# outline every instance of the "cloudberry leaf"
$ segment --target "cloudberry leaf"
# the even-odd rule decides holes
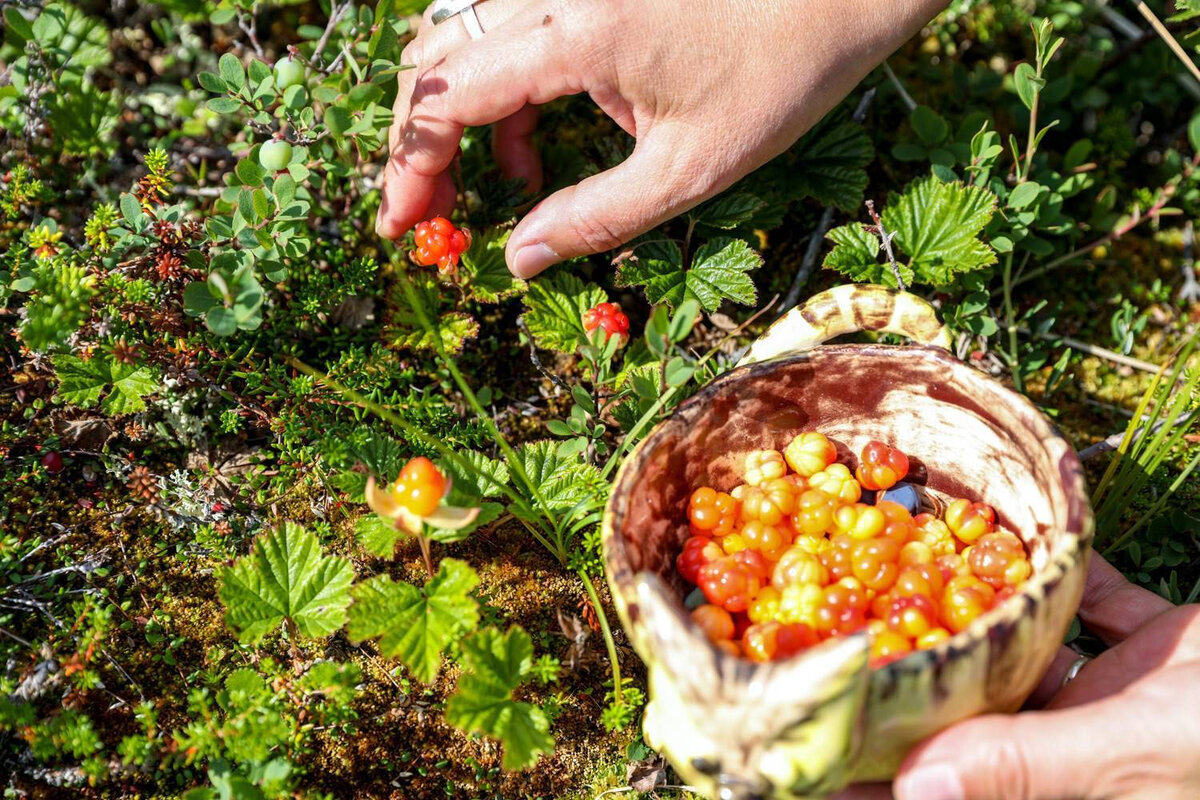
[[[763,259],[742,239],[715,239],[708,242],[697,250],[687,276],[687,298],[696,298],[705,309],[711,312],[716,310],[724,299],[747,305],[754,304],[757,294],[752,280],[746,273],[760,266]]]
[[[654,305],[663,303],[676,308],[687,299],[696,299],[709,312],[716,311],[725,299],[744,304],[754,304],[756,297],[755,286],[747,273],[762,264],[761,257],[741,239],[717,238],[706,243],[697,250],[688,269],[684,270],[679,247],[672,242],[651,244],[638,249],[636,258],[625,261],[618,270],[617,281],[619,285],[643,285],[648,299]]]
[[[538,487],[539,494],[551,513],[564,513],[602,505],[606,492],[606,484],[596,468],[576,458],[563,456],[558,453],[559,442],[542,440],[524,444],[516,450],[518,461],[525,474],[534,486]]]
[[[530,284],[524,299],[526,310],[524,317],[526,324],[538,347],[563,352],[574,352],[580,344],[587,340],[582,320],[585,312],[597,304],[606,301],[606,295],[600,287],[583,281],[564,269],[558,269]]]
[[[734,190],[722,194],[704,203],[688,214],[698,223],[712,227],[730,230],[750,221],[766,204],[763,199],[749,192]]]
[[[988,267],[996,261],[995,251],[978,237],[996,210],[996,198],[989,190],[956,182],[945,182],[931,176],[911,183],[903,194],[891,201],[881,216],[885,229],[894,235],[892,242],[901,274],[906,284],[916,283],[944,287],[962,274]],[[882,258],[878,236],[861,224],[854,223],[830,230],[827,237],[836,244],[824,261],[825,267],[839,271],[856,281],[896,286],[893,270]]]
[[[478,576],[465,562],[444,558],[437,573],[421,588],[380,575],[354,587],[347,632],[355,643],[379,637],[379,649],[385,656],[397,658],[409,668],[418,679],[428,683],[435,677],[445,648],[456,637],[475,628],[479,619],[478,604],[469,594],[478,583]]]
[[[505,258],[505,247],[510,231],[494,228],[474,238],[469,249],[462,254],[460,269],[466,281],[467,288],[473,298],[482,302],[494,303],[527,290],[525,281],[515,278],[508,269]]]
[[[274,530],[257,538],[251,553],[222,570],[219,596],[226,609],[226,621],[244,643],[255,643],[287,620],[305,637],[316,638],[330,635],[346,622],[346,608],[350,602],[349,588],[353,578],[353,568],[347,559],[322,554],[320,544],[315,535],[295,523],[285,522]]]
[[[874,148],[863,126],[842,115],[830,115],[811,130],[791,151],[790,177],[796,197],[812,197],[824,204],[832,205],[844,210],[852,210],[858,207],[868,182],[866,168],[874,158]]]
[[[554,739],[549,733],[549,721],[538,706],[512,700],[512,692],[531,673],[533,642],[524,630],[514,627],[503,635],[493,627],[482,630],[461,642],[466,671],[460,679],[455,693],[446,702],[446,720],[465,732],[483,733],[504,743],[503,766],[507,771],[531,767],[541,754],[550,754],[554,748]]]
[[[936,286],[949,284],[957,274],[987,267],[997,261],[992,249],[977,237],[990,220],[996,208],[996,197],[986,189],[956,182],[948,183],[931,176],[911,183],[902,196],[889,204],[881,216],[887,230],[895,232],[895,242],[910,258],[916,281]]]
[[[94,406],[104,394],[100,407],[108,414],[126,414],[143,410],[146,406],[144,397],[159,390],[160,386],[154,373],[147,367],[127,364],[99,355],[85,361],[75,355],[57,355],[51,360],[60,381],[56,396],[70,404],[82,407]]]
[[[441,308],[442,300],[436,279],[426,273],[415,273],[409,276],[415,290],[419,293],[423,307],[429,315],[433,328],[447,351],[454,353],[460,352],[466,341],[477,336],[479,328],[478,323],[465,313],[450,311],[433,315],[432,310]],[[434,350],[434,333],[427,330],[421,323],[420,318],[406,300],[401,287],[396,285],[390,306],[391,311],[384,323],[383,338],[391,347],[415,350]]]

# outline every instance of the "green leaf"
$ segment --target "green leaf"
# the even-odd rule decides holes
[[[755,303],[756,293],[753,281],[746,273],[762,264],[761,257],[741,239],[718,238],[708,242],[696,251],[691,268],[684,271],[680,263],[679,248],[672,242],[644,248],[644,253],[636,259],[624,262],[618,270],[617,285],[644,285],[648,300],[655,305],[663,302],[675,308],[690,298],[696,300],[709,312],[716,311],[725,299],[748,305]],[[656,259],[655,255],[667,255]]]
[[[473,240],[470,247],[462,256],[460,268],[466,280],[467,288],[473,298],[482,302],[495,303],[526,290],[527,286],[525,281],[515,278],[509,270],[505,258],[505,246],[511,231],[498,228],[493,228]]]
[[[514,626],[504,636],[492,628],[485,629],[463,641],[462,648],[466,671],[459,681],[456,692],[446,702],[446,720],[465,732],[483,733],[498,740],[504,744],[503,767],[509,771],[533,766],[539,755],[553,753],[554,739],[549,733],[549,721],[539,707],[512,700],[512,692],[529,674],[532,664],[533,647],[529,634]]]
[[[881,215],[885,228],[895,234],[894,242],[910,258],[916,281],[935,286],[947,285],[959,274],[988,266],[996,262],[995,252],[977,237],[991,219],[996,207],[996,197],[989,191],[980,187],[942,182],[933,176],[913,182],[900,198],[891,202]]]
[[[235,171],[239,179],[245,186],[258,186],[262,185],[265,174],[255,158],[247,157],[238,162]]]
[[[587,284],[565,269],[559,268],[531,283],[524,299],[526,310],[524,317],[527,326],[537,345],[542,348],[564,352],[574,352],[579,345],[587,339],[582,320],[585,311],[606,300],[605,292],[594,284]]]
[[[305,637],[316,638],[330,635],[345,624],[350,597],[348,590],[353,579],[353,568],[345,558],[323,555],[317,537],[298,525],[286,521],[273,531],[257,538],[251,553],[222,570],[219,596],[226,609],[226,621],[244,643],[255,643],[287,620]]]
[[[220,57],[218,64],[220,75],[231,91],[239,92],[245,87],[246,79],[245,73],[241,63],[236,56],[230,53],[226,53]]]
[[[372,513],[360,517],[356,522],[355,529],[356,535],[361,545],[369,552],[376,557],[389,559],[394,557],[396,545],[404,539],[409,538],[409,534],[382,518]]]
[[[465,562],[444,558],[437,573],[421,589],[404,582],[395,582],[384,574],[354,586],[347,631],[352,641],[358,642],[379,637],[379,649],[385,656],[397,658],[408,667],[419,680],[430,682],[436,675],[443,651],[450,642],[476,626],[479,618],[478,603],[469,595],[479,582],[476,574]]]
[[[106,413],[116,415],[138,412],[147,408],[143,397],[161,389],[157,379],[151,368],[122,363],[105,356],[97,355],[86,361],[72,355],[65,354],[53,357],[52,362],[60,381],[56,396],[70,404],[85,407],[95,406],[101,395],[107,393],[100,407]]]
[[[509,468],[505,463],[474,450],[459,450],[458,455],[470,465],[469,471],[462,469],[456,461],[444,459],[439,462],[439,466],[452,482],[451,494],[447,501],[452,505],[461,505],[464,500],[500,496],[503,487],[508,485],[510,478]]]
[[[213,98],[207,101],[206,106],[212,111],[219,114],[231,114],[237,112],[243,105],[233,98],[223,96]]]
[[[792,180],[798,197],[811,196],[821,203],[849,211],[859,207],[868,182],[866,168],[874,158],[874,149],[870,138],[861,125],[843,116],[829,115],[814,127],[793,149]]]
[[[1042,186],[1035,182],[1030,181],[1022,183],[1015,187],[1009,195],[1007,202],[1008,206],[1014,209],[1020,210],[1028,206],[1033,203],[1041,192]]]
[[[925,145],[934,145],[942,143],[949,136],[950,128],[944,118],[935,111],[925,106],[918,106],[910,113],[910,121],[919,137]]]
[[[207,72],[200,72],[197,77],[199,83],[201,87],[208,91],[219,95],[228,92],[228,86],[224,80],[215,73]]]
[[[7,29],[24,42],[34,38],[34,32],[32,24],[22,15],[16,7],[11,6],[4,8],[3,17]]]
[[[352,125],[354,121],[350,112],[345,108],[338,106],[331,106],[326,109],[325,118],[326,126],[335,137],[341,137]]]
[[[1189,142],[1192,148],[1194,153],[1200,153],[1200,113],[1196,113],[1190,120],[1187,130]]]
[[[748,192],[734,190],[724,193],[704,203],[689,213],[689,216],[699,224],[722,229],[732,229],[751,220],[756,212],[762,209],[766,204],[764,200]]]
[[[121,194],[119,203],[123,219],[132,231],[137,232],[141,230],[145,223],[145,215],[140,204],[135,196],[131,194]]]
[[[828,253],[823,263],[823,267],[840,272],[855,282],[868,283],[876,283],[896,287],[895,278],[890,267],[879,260],[880,243],[878,237],[867,230],[866,226],[856,223],[831,229],[827,236],[836,246]],[[911,269],[907,277],[911,278]]]
[[[538,490],[551,513],[570,512],[578,506],[602,505],[606,496],[607,485],[597,468],[578,459],[561,456],[557,451],[558,443],[550,440],[543,440],[521,445],[516,451],[519,466],[523,469],[525,475]]]
[[[432,333],[426,330],[416,312],[408,303],[400,286],[396,286],[393,294],[392,311],[387,319],[382,336],[391,347],[415,350],[434,350],[434,336],[440,336],[443,347],[452,353],[460,352],[466,340],[477,335],[479,327],[474,319],[462,312],[439,312],[442,301],[437,280],[427,273],[415,273],[408,276],[420,297],[426,314],[430,316],[433,329]]]
[[[1013,74],[1014,84],[1019,98],[1024,106],[1028,109],[1032,109],[1038,93],[1045,85],[1045,80],[1037,76],[1034,67],[1027,63],[1020,63],[1016,68]]]

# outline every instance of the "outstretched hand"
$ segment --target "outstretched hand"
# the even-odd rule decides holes
[[[451,212],[457,195],[450,171],[465,126],[493,124],[495,158],[508,177],[524,178],[531,192],[540,190],[543,169],[534,142],[538,105],[568,95],[587,92],[599,107],[638,142],[631,156],[619,166],[554,193],[534,208],[511,233],[506,254],[509,267],[518,277],[530,277],[561,260],[612,249],[723,190],[788,147],[850,91],[873,68],[939,10],[946,0],[885,3],[862,0],[690,0],[487,0],[475,6],[486,35],[473,41],[459,18],[432,25],[429,13],[401,60],[417,68],[401,72],[377,231],[386,238],[398,238],[422,219]]]
[[[1078,656],[1064,646],[1029,705],[1035,709],[1015,715],[990,715],[967,720],[927,740],[906,761],[892,786],[854,787],[839,795],[837,800],[1010,800],[1190,800],[1200,797],[1200,605],[1176,607],[1157,595],[1133,585],[1098,555],[1093,555],[1079,617],[1111,648],[1085,665],[1065,687],[1062,680]]]

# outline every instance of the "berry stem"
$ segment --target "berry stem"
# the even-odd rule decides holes
[[[623,689],[619,661],[613,637],[606,614],[595,589],[589,577],[583,569],[578,569],[577,574],[583,583],[596,613],[604,637],[613,676],[614,688],[614,702],[623,703]]]

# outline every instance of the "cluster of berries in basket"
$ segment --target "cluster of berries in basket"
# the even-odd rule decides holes
[[[871,666],[880,667],[915,650],[932,647],[960,631],[1015,592],[1032,572],[1027,552],[1019,536],[997,528],[995,510],[983,503],[960,498],[941,505],[940,512],[921,511],[923,492],[906,482],[910,461],[903,452],[875,440],[865,445],[856,472],[837,462],[837,448],[821,432],[803,432],[781,450],[757,450],[746,455],[741,484],[726,493],[703,485],[689,497],[687,512],[691,535],[675,563],[684,580],[699,587],[687,598],[692,617],[715,645],[731,654],[760,662],[789,657],[829,638],[866,629],[871,641]]]

